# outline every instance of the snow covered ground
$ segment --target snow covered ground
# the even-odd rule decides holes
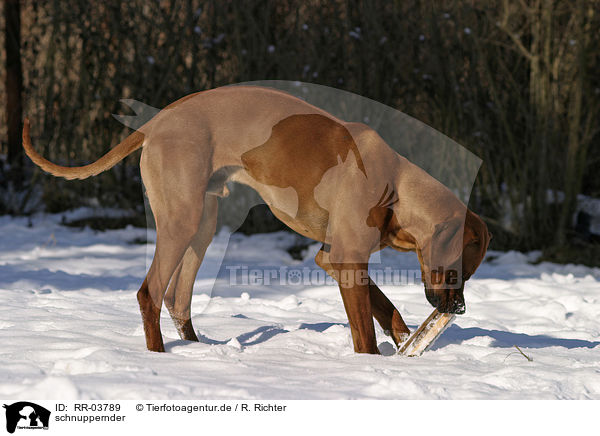
[[[466,287],[467,314],[458,317],[431,350],[418,359],[394,355],[391,340],[376,326],[382,356],[353,354],[349,328],[337,287],[326,284],[286,285],[228,285],[229,269],[221,267],[221,280],[212,297],[207,294],[225,249],[228,264],[264,269],[316,269],[313,258],[318,246],[310,246],[305,261],[294,261],[285,250],[295,236],[284,233],[251,236],[234,235],[228,247],[226,234],[220,234],[211,246],[196,283],[192,319],[201,343],[181,342],[164,309],[162,324],[167,354],[147,352],[135,294],[146,272],[147,246],[131,242],[147,235],[143,228],[100,232],[59,226],[60,216],[44,215],[32,219],[0,217],[0,397],[20,399],[424,399],[600,399],[600,269],[581,266],[527,263],[536,255],[492,252]],[[432,312],[420,285],[381,285],[382,289],[397,306],[412,330]],[[414,255],[383,251],[382,267],[419,269]],[[526,360],[513,346],[518,345],[533,361]]]

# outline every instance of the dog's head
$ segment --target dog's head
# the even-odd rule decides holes
[[[464,314],[466,307],[463,292],[465,283],[474,273],[482,261],[488,248],[491,237],[486,225],[479,216],[467,209],[465,217],[460,216],[436,225],[432,235],[425,242],[418,252],[421,265],[422,275],[427,300],[442,313]]]

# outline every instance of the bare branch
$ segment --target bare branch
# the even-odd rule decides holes
[[[529,60],[533,60],[533,56],[529,50],[525,47],[517,34],[510,28],[508,23],[510,19],[510,14],[508,1],[506,0],[504,2],[504,14],[501,21],[496,23],[496,26],[508,35],[515,45],[519,52]]]

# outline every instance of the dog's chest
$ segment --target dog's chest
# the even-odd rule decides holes
[[[247,185],[254,189],[261,197],[269,207],[275,216],[293,230],[303,235],[312,239],[319,240],[323,239],[326,231],[329,215],[327,211],[317,204],[313,196],[303,195],[303,189],[299,187],[290,186],[282,188],[272,185],[261,183],[251,176],[244,170],[242,169],[231,176],[230,180]]]

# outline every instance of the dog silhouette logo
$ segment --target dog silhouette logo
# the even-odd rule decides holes
[[[9,433],[14,433],[17,428],[22,429],[48,429],[50,416],[51,412],[45,408],[34,403],[22,401],[24,402],[17,402],[10,405],[2,405],[6,410],[6,428]]]

